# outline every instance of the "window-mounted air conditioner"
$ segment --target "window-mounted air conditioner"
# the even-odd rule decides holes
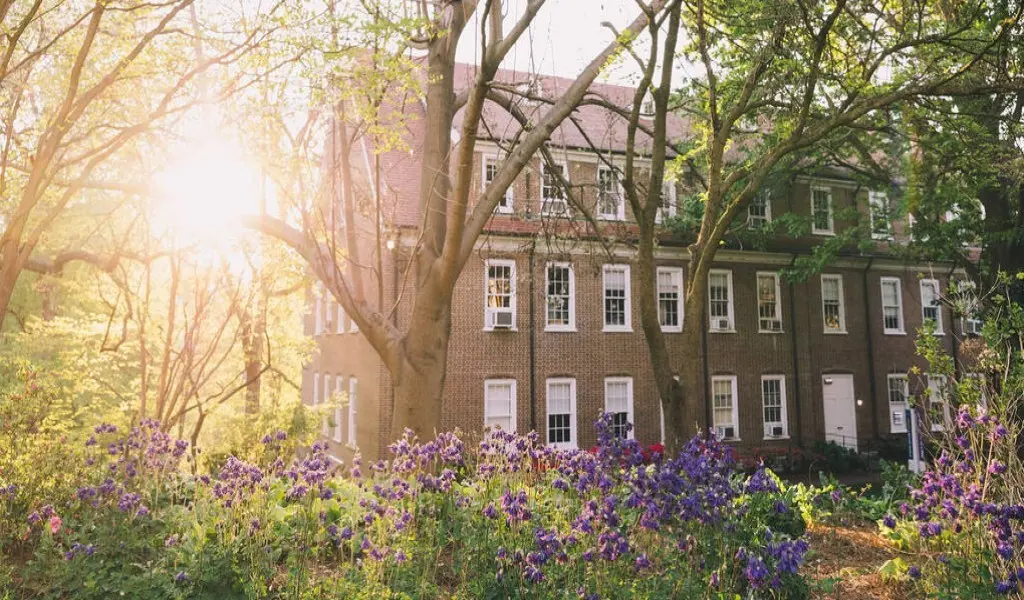
[[[712,320],[713,329],[718,330],[729,330],[729,318],[716,318]]]
[[[730,439],[735,437],[735,431],[734,427],[730,426],[719,426],[715,428],[716,436],[720,439]]]
[[[495,310],[490,313],[491,319],[491,327],[494,329],[511,329],[513,326],[513,315],[511,310],[506,309],[504,310]]]

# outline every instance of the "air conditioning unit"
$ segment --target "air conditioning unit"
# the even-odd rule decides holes
[[[713,329],[718,330],[729,330],[729,318],[713,318],[712,321]]]
[[[730,439],[735,437],[735,431],[734,427],[730,426],[719,426],[715,428],[716,437],[720,440],[725,439]]]
[[[781,321],[774,319],[765,319],[761,321],[761,329],[768,331],[781,331]]]
[[[513,326],[513,315],[511,310],[496,310],[490,313],[492,322],[491,324],[493,329],[511,329]]]
[[[771,437],[782,437],[784,430],[782,426],[771,426]]]

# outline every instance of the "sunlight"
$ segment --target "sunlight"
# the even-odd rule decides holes
[[[237,145],[218,141],[211,141],[185,149],[156,175],[154,182],[156,197],[156,216],[180,245],[199,244],[212,250],[237,237],[241,228],[239,216],[256,214],[260,211],[259,166],[247,157]]]

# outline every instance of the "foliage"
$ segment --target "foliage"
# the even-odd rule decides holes
[[[735,472],[730,450],[712,437],[696,436],[675,459],[655,453],[645,465],[643,449],[611,435],[607,415],[598,422],[600,443],[596,452],[556,450],[542,446],[535,434],[521,436],[496,430],[476,448],[467,448],[456,434],[447,433],[422,444],[409,434],[390,446],[391,459],[365,469],[356,459],[348,479],[329,474],[334,465],[318,444],[305,457],[286,462],[288,437],[283,431],[263,438],[261,451],[249,462],[230,456],[215,476],[183,476],[177,463],[189,460],[186,442],[170,439],[151,421],[123,434],[116,426],[99,426],[86,442],[77,492],[53,503],[46,495],[25,497],[20,523],[29,528],[24,544],[33,559],[15,563],[15,590],[24,596],[98,598],[121,595],[151,598],[206,597],[354,597],[563,598],[572,593],[587,598],[668,597],[804,597],[808,588],[797,572],[806,549],[803,520],[793,507],[793,497],[770,471],[760,470],[748,477]]]

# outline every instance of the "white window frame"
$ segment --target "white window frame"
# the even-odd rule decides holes
[[[512,331],[517,330],[517,283],[516,262],[511,259],[487,259],[484,264],[484,331],[494,331],[494,314],[498,312],[510,311],[512,315]],[[510,267],[510,307],[489,307],[490,287],[490,269],[492,267]]]
[[[517,410],[517,388],[515,379],[496,379],[485,379],[484,384],[484,427],[488,427],[488,421],[491,417],[488,411],[488,392],[492,387],[505,386],[510,386],[510,408],[511,414],[509,418],[511,425],[511,432],[516,432],[517,428],[517,420],[516,416]],[[499,416],[504,418],[504,415]]]
[[[569,214],[568,195],[568,189],[560,189],[563,196],[560,200],[555,198],[547,198],[545,195],[545,174],[549,167],[547,161],[542,161],[541,165],[540,190],[540,214],[544,216],[566,216]],[[563,176],[566,182],[570,182],[568,166],[564,161],[554,161],[553,166],[561,168]],[[560,203],[564,206],[561,211],[554,211],[550,209],[550,205]]]
[[[845,316],[845,294],[843,282],[843,276],[839,274],[822,274],[820,277],[820,284],[822,315],[823,319],[823,330],[825,334],[846,334],[847,330]],[[838,307],[839,329],[829,328],[825,311],[825,296],[824,292],[826,280],[835,280],[838,285]]]
[[[738,425],[738,408],[739,404],[738,397],[737,377],[733,375],[727,376],[712,376],[711,381],[712,427],[721,441],[740,441]],[[714,391],[716,382],[729,382],[731,391],[731,423],[720,423],[715,420]],[[726,427],[732,427],[734,436],[730,437],[726,437],[718,434],[720,428],[724,429]]]
[[[902,295],[902,282],[900,278],[896,277],[880,277],[881,310],[883,322],[883,332],[887,335],[905,335],[905,324]],[[886,305],[885,290],[886,284],[895,284],[896,296],[896,307],[899,322],[897,328],[891,328],[887,326],[885,312],[886,308],[893,308]]]
[[[758,192],[748,205],[747,216],[747,222],[748,228],[755,229],[760,229],[772,222],[772,200],[771,193],[767,190],[762,189]],[[751,214],[751,209],[758,205],[762,202],[765,209],[764,216]],[[756,224],[755,221],[763,221]]]
[[[788,401],[786,387],[786,379],[784,375],[762,375],[761,380],[762,418],[764,434],[764,439],[769,440],[789,439],[788,426],[788,414],[787,407]],[[780,417],[781,421],[766,421],[764,417],[767,409],[765,391],[765,383],[769,381],[778,381],[780,394]],[[771,427],[782,426],[782,435],[771,435]]]
[[[708,316],[709,330],[714,333],[736,333],[735,327],[734,292],[732,269],[710,269],[708,275]],[[712,316],[712,312],[711,279],[713,275],[722,275],[723,273],[726,277],[727,285],[727,293],[728,327],[724,329],[717,327],[714,321],[723,317],[719,316]]]
[[[340,443],[344,442],[343,427],[343,407],[340,399],[335,409],[334,422],[334,441]],[[339,399],[344,392],[344,376],[338,375],[335,379],[335,393]]]
[[[683,269],[680,267],[657,267],[656,272],[655,292],[658,311],[659,323],[663,322],[662,321],[661,290],[660,283],[660,274],[667,273],[671,278],[673,283],[677,289],[677,295],[675,303],[678,320],[677,325],[661,325],[662,332],[681,332],[683,327],[684,315],[683,295],[684,291],[683,284]]]
[[[655,215],[655,222],[660,223],[665,219],[674,217],[677,213],[677,195],[676,182],[667,178],[663,180],[661,195],[659,199],[659,205]],[[667,207],[665,203],[666,196],[668,200]]]
[[[545,274],[544,289],[545,305],[544,309],[545,319],[545,331],[564,332],[572,332],[576,331],[575,311],[576,288],[575,281],[575,271],[571,262],[547,262],[545,266]],[[569,295],[568,298],[568,324],[550,323],[549,303],[550,301],[550,270],[553,268],[559,268],[568,270]]]
[[[336,333],[340,334],[345,332],[344,322],[345,320],[345,312],[343,307],[341,303],[337,301],[336,306],[337,311],[336,318],[337,319],[336,326]]]
[[[631,319],[631,282],[630,265],[626,264],[615,263],[603,265],[602,274],[602,304],[603,332],[632,332]],[[621,325],[617,324],[609,325],[607,307],[608,275],[611,271],[623,271],[624,279],[624,288],[625,296],[624,309],[625,313],[624,318],[624,324]]]
[[[619,172],[615,169],[604,165],[599,165],[597,173],[597,189],[598,193],[597,212],[599,219],[608,220],[625,220],[625,200]],[[613,193],[617,196],[616,210],[613,214],[602,211],[602,196],[605,192],[602,188],[601,177],[603,173],[611,173],[613,179],[614,189]]]
[[[907,375],[902,373],[891,373],[887,375],[887,388],[886,386],[890,431],[893,434],[907,433],[909,430],[906,421],[905,412],[909,405],[909,383]],[[893,402],[893,381],[899,381],[904,400],[901,402]]]
[[[816,185],[810,187],[810,207],[812,230],[812,234],[817,235],[825,235],[830,236],[835,235],[834,226],[834,196],[832,187]],[[817,227],[815,212],[815,200],[814,196],[816,191],[821,191],[827,193],[828,223],[828,229],[821,229]]]
[[[323,386],[322,391],[323,395],[322,402],[325,407],[330,401],[331,392],[330,381],[331,376],[328,374],[324,374],[323,379]],[[321,435],[326,439],[330,434],[329,419],[327,414],[325,411],[322,415],[321,424]]]
[[[889,219],[889,203],[888,196],[885,192],[877,191],[869,191],[869,202],[868,206],[870,231],[872,239],[884,241],[892,239],[892,228]],[[881,217],[885,226],[885,233],[876,232],[876,212],[879,208],[882,213]]]
[[[324,309],[323,305],[324,301],[323,284],[318,281],[314,287],[314,336],[319,336],[324,334]]]
[[[573,378],[548,378],[546,384],[545,409],[545,420],[544,435],[545,443],[550,446],[560,448],[578,448],[577,433],[577,413],[576,390],[576,380]],[[550,442],[550,433],[551,429],[550,420],[552,414],[550,402],[551,398],[551,389],[552,385],[569,385],[569,418],[569,433],[570,439],[566,442]]]
[[[778,272],[766,271],[757,271],[755,279],[755,290],[758,330],[759,333],[783,333],[782,303],[780,278]],[[774,311],[775,315],[773,319],[766,319],[761,316],[761,311],[760,286],[762,278],[773,278],[775,294]],[[763,328],[763,321],[774,321],[778,323],[778,328]]]
[[[614,377],[606,377],[604,388],[604,413],[610,412],[608,404],[608,392],[609,384],[614,384],[625,383],[627,392],[627,422],[633,426],[627,433],[626,439],[634,439],[636,426],[634,418],[634,395],[633,378],[626,376],[618,376]]]
[[[350,447],[357,448],[357,407],[358,379],[352,375],[349,379],[348,410],[348,424],[347,443]]]
[[[936,432],[940,432],[945,431],[947,427],[951,425],[952,421],[949,402],[951,398],[943,396],[942,393],[947,384],[947,378],[942,375],[935,375],[927,374],[927,416],[931,431]],[[936,423],[934,418],[935,414],[934,404],[936,404],[936,398],[942,406],[942,423]]]
[[[490,184],[487,173],[488,167],[494,165],[496,174],[500,169],[501,161],[497,156],[484,154],[481,161],[481,193],[485,192]],[[510,214],[514,212],[514,191],[514,181],[506,190],[502,199],[495,207],[495,212],[501,214]]]
[[[312,398],[311,406],[315,408],[319,405],[320,397],[319,398],[320,375],[320,371],[313,371]]]
[[[934,307],[936,311],[935,328],[934,335],[944,335],[944,329],[941,299],[941,290],[938,279],[930,278],[920,279],[919,285],[921,306],[922,314],[922,325],[929,320],[924,313],[926,306],[925,301],[926,287],[932,286],[934,293]]]

